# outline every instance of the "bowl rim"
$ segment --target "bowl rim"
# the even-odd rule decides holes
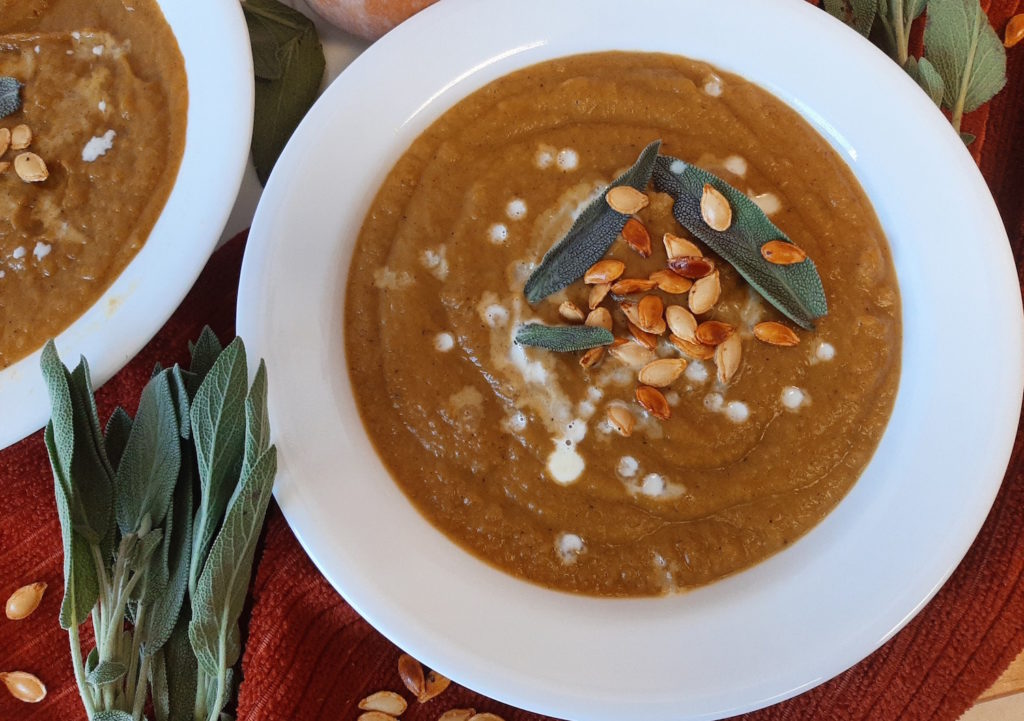
[[[94,386],[102,385],[135,356],[166,322],[193,285],[216,246],[235,199],[248,161],[253,119],[254,75],[248,33],[240,3],[216,2],[204,7],[202,22],[197,22],[194,6],[187,0],[156,0],[178,41],[185,62],[189,96],[185,146],[175,185],[145,244],[100,298],[54,340],[59,354],[69,362],[82,355],[88,359]],[[17,408],[17,412],[0,413],[0,448],[5,448],[44,426],[49,416],[49,399],[39,368],[41,348],[0,371],[0,407]]]
[[[451,0],[430,7],[368,49],[332,85],[302,123],[276,166],[256,214],[243,263],[236,324],[253,357],[265,357],[270,381],[270,414],[281,461],[275,495],[294,533],[326,578],[364,618],[404,650],[465,686],[522,708],[566,718],[721,718],[774,703],[807,690],[859,662],[909,622],[949,577],[978,532],[999,487],[1014,439],[1024,386],[1024,316],[1005,230],[979,171],[958,137],[916,84],[869,42],[816,8],[783,0],[758,3],[637,0],[623,19],[621,4],[603,0],[522,0],[513,7],[498,0]],[[391,163],[432,119],[471,91],[514,69],[550,58],[598,49],[663,50],[670,48],[753,80],[795,108],[838,149],[868,193],[890,240],[903,292],[904,370],[891,424],[862,479],[830,515],[786,551],[729,578],[685,594],[657,599],[592,599],[541,589],[492,569],[447,541],[414,510],[375,458],[347,392],[340,305],[353,233]],[[998,353],[986,378],[937,398],[932,392],[957,366],[953,358],[937,357],[960,342],[944,321],[950,315],[997,337]],[[981,319],[962,308],[935,308],[939,281],[950,273],[942,251],[953,251],[966,229],[977,239],[978,253],[956,271],[1000,311]],[[920,181],[893,197],[893,181],[900,167],[917,167]],[[649,17],[683,18],[700,31],[677,37],[667,21],[650,28]],[[954,419],[955,429],[930,426],[924,440],[913,425],[938,413]],[[785,33],[803,52],[771,55],[771,39]],[[368,95],[377,103],[372,120],[360,119],[351,99]],[[620,23],[586,22],[580,18],[606,18],[619,11]],[[336,166],[340,145],[346,162],[360,171]],[[406,71],[410,57],[419,63],[415,77]],[[874,538],[881,527],[894,548]],[[675,677],[658,672],[672,662]]]

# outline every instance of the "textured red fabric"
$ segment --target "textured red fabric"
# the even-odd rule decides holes
[[[1003,486],[986,523],[964,561],[932,602],[896,637],[857,666],[800,697],[742,717],[749,721],[844,720],[951,720],[958,718],[1024,647],[1024,433],[1020,432]],[[400,651],[372,629],[331,588],[302,551],[277,508],[272,505],[257,561],[258,567],[252,589],[237,711],[242,721],[355,719],[358,699],[384,687],[404,693],[395,665]],[[62,588],[61,546],[46,452],[39,433],[0,453],[0,599],[24,583],[43,579],[50,585],[40,610],[24,621],[0,620],[0,670],[26,670],[39,675],[49,688],[49,696],[39,705],[22,704],[0,690],[0,719],[84,719],[73,678],[66,636],[56,622]],[[235,299],[243,242],[239,237],[217,253],[189,296],[159,334],[129,365],[99,391],[99,405],[104,418],[118,403],[132,407],[155,362],[167,364],[186,359],[187,342],[207,323],[224,339],[232,334]],[[991,104],[966,117],[964,129],[979,135],[973,151],[993,192],[1010,236],[1018,272],[1024,281],[1024,49],[1009,52],[1009,85]],[[470,706],[499,714],[509,721],[541,718],[494,702],[454,685],[438,698],[423,705],[413,702],[403,718],[412,721],[433,721],[446,708]],[[1022,7],[1019,0],[992,0],[984,3],[998,31]]]

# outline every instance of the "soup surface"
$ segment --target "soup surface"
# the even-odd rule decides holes
[[[703,584],[750,566],[790,544],[821,520],[846,494],[870,459],[886,426],[898,384],[901,336],[899,293],[887,243],[869,201],[842,159],[800,116],[762,88],[706,64],[668,55],[606,52],[545,62],[498,79],[454,106],[412,144],[385,180],[361,228],[347,284],[345,346],[358,408],[383,461],[410,499],[443,532],[477,556],[519,577],[558,589],[597,595],[654,595]],[[723,383],[714,360],[685,355],[662,334],[648,357],[687,358],[686,370],[662,392],[671,409],[668,420],[649,414],[635,399],[638,366],[611,352],[585,370],[579,354],[520,347],[512,339],[524,322],[567,325],[558,307],[568,299],[586,314],[593,286],[581,281],[531,307],[523,295],[524,282],[546,251],[566,233],[576,214],[658,137],[664,152],[703,167],[746,193],[816,262],[831,310],[811,332],[797,329],[700,243],[702,253],[718,262],[721,300],[696,320],[719,320],[734,326],[743,352],[738,370]],[[648,187],[651,204],[636,215],[653,237],[653,253],[645,259],[619,238],[606,256],[626,263],[625,277],[642,278],[667,266],[662,234],[690,237],[672,216],[672,199]],[[612,314],[616,338],[632,337],[620,303],[651,295],[686,307],[688,297],[656,289],[622,297],[609,293],[599,304]],[[757,341],[752,328],[763,321],[781,321],[795,330],[800,343],[788,348]],[[627,436],[607,416],[613,408],[626,409],[636,423]]]
[[[29,127],[32,141],[25,149],[9,148],[0,158],[0,163],[10,163],[23,151],[35,152],[47,166],[48,177],[40,182],[24,182],[12,166],[0,172],[0,369],[12,364],[63,330],[95,302],[143,246],[173,187],[184,148],[187,106],[187,88],[184,63],[176,41],[155,0],[0,0],[0,75],[13,77],[21,83],[22,110],[0,120],[0,128]]]

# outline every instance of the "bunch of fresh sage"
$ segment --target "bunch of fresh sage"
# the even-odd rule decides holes
[[[238,337],[224,349],[208,327],[191,347],[190,367],[157,368],[142,392],[135,418],[119,407],[101,428],[86,359],[70,372],[62,363],[51,340],[43,350],[41,368],[51,397],[52,417],[45,430],[64,545],[65,591],[60,614],[60,625],[68,630],[75,676],[86,711],[92,721],[140,721],[150,696],[156,720],[219,721],[233,693],[232,671],[241,653],[239,621],[251,574],[256,543],[264,520],[276,471],[276,450],[269,442],[266,371],[262,361],[249,387],[245,348]],[[96,646],[83,654],[80,627],[91,618]]]
[[[963,115],[976,109],[996,95],[1006,83],[1006,52],[978,0],[824,0],[825,10],[848,24],[888,53],[922,88],[937,105],[949,111],[952,125],[967,145],[976,140],[972,134],[960,132]],[[927,20],[924,33],[924,53],[919,59],[909,53],[911,26],[927,9]]]

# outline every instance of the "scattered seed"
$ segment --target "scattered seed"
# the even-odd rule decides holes
[[[1004,45],[1007,49],[1013,47],[1024,39],[1024,12],[1012,17],[1007,24],[1004,37]]]
[[[370,695],[360,701],[358,705],[358,709],[369,711],[375,711],[384,713],[394,717],[400,716],[407,709],[407,703],[403,697],[395,692],[383,690]]]
[[[694,360],[708,360],[715,356],[715,347],[708,346],[678,337],[673,334],[669,336],[670,342],[683,353]]]
[[[665,310],[665,317],[668,327],[672,334],[680,338],[691,342],[695,342],[695,332],[698,324],[692,313],[684,307],[679,305],[670,305]]]
[[[656,388],[646,385],[638,385],[635,392],[636,401],[652,415],[662,420],[668,420],[671,416],[671,409],[664,395]]]
[[[417,697],[423,692],[425,684],[424,672],[421,664],[415,659],[407,654],[401,654],[398,660],[398,669],[400,677],[407,689]]]
[[[584,282],[588,284],[609,283],[614,281],[620,277],[625,269],[625,263],[615,259],[602,259],[596,263],[587,270],[584,276]]]
[[[675,235],[671,233],[665,233],[663,237],[663,243],[665,247],[667,255],[670,260],[677,257],[688,256],[702,256],[703,254],[696,244],[689,240]]]
[[[778,346],[794,346],[799,344],[800,340],[796,333],[791,329],[781,323],[770,321],[758,323],[753,330],[754,336],[759,340],[768,344]]]
[[[636,325],[639,325],[639,316],[638,305],[636,302],[628,301],[623,301],[618,305],[626,317],[628,321]]]
[[[610,188],[605,195],[605,200],[612,209],[619,213],[626,215],[632,215],[638,212],[644,208],[649,204],[649,199],[646,194],[628,185],[623,185]]]
[[[698,343],[709,346],[717,346],[733,335],[736,329],[733,325],[720,321],[711,320],[701,323],[695,330],[695,338]]]
[[[638,376],[640,383],[657,388],[669,386],[686,370],[687,361],[680,358],[663,358],[651,362],[641,369]]]
[[[436,672],[431,670],[426,675],[424,690],[417,698],[419,703],[426,703],[444,692],[449,686],[451,682],[448,678]]]
[[[11,140],[11,133],[9,129],[4,127],[0,129],[0,155],[3,155],[9,148]]]
[[[395,717],[379,711],[367,711],[358,716],[357,721],[396,721]]]
[[[468,721],[504,721],[504,719],[496,714],[488,713],[478,713],[471,717]]]
[[[583,312],[574,302],[566,300],[560,304],[558,310],[560,316],[567,321],[576,323],[583,322],[586,316]]]
[[[739,334],[733,334],[715,348],[715,360],[718,380],[723,383],[728,383],[734,376],[740,365],[742,348]]]
[[[582,368],[587,370],[596,365],[603,359],[606,351],[606,346],[597,346],[584,352],[579,361]]]
[[[614,430],[624,437],[630,437],[635,426],[635,418],[631,412],[623,406],[614,405],[607,408],[607,420]]]
[[[39,678],[27,672],[16,671],[14,672],[0,673],[0,679],[14,698],[27,703],[36,703],[42,701],[47,693],[46,688]]]
[[[49,173],[44,161],[37,155],[31,152],[24,152],[15,157],[14,162],[14,167],[16,172],[21,179],[26,182],[38,182],[45,181],[48,177]]]
[[[722,232],[728,229],[732,222],[732,210],[729,202],[724,195],[707,182],[703,187],[700,204],[701,214],[705,223],[714,230]]]
[[[665,332],[666,328],[666,324],[663,317],[664,305],[660,297],[653,295],[647,295],[640,300],[637,306],[638,323],[636,323],[642,330],[659,335]]]
[[[692,285],[692,280],[682,277],[672,271],[663,269],[654,272],[650,274],[649,279],[655,282],[658,288],[666,293],[673,294],[681,294],[687,292]]]
[[[591,311],[587,317],[585,322],[586,326],[603,328],[610,331],[613,326],[613,320],[610,312],[607,308],[599,307]]]
[[[631,322],[628,322],[628,329],[633,338],[639,343],[651,350],[655,350],[657,347],[657,336],[643,330]]]
[[[13,592],[6,602],[5,612],[8,619],[19,620],[26,618],[36,610],[40,604],[47,586],[46,582],[35,582],[21,587]]]
[[[26,124],[19,124],[10,131],[10,148],[15,151],[27,149],[31,145],[33,137],[31,129]]]
[[[788,265],[802,262],[807,256],[805,251],[792,243],[780,240],[773,240],[762,245],[760,251],[763,258],[771,263],[779,265]]]
[[[717,302],[721,293],[719,274],[717,271],[696,281],[689,292],[688,300],[689,308],[693,314],[702,314],[708,312]]]
[[[632,249],[645,258],[650,257],[652,250],[652,244],[650,234],[645,225],[639,220],[635,218],[630,218],[626,223],[621,233],[623,239]]]
[[[588,305],[591,310],[597,308],[607,295],[609,293],[611,285],[610,283],[605,282],[595,284],[591,289],[588,300]]]
[[[654,352],[647,348],[637,343],[627,342],[620,344],[610,346],[609,352],[612,356],[619,360],[631,368],[638,370],[656,358]]]
[[[656,280],[631,278],[617,280],[611,287],[611,292],[618,296],[623,296],[652,290],[657,284]]]
[[[437,721],[467,721],[476,714],[475,709],[471,708],[454,708],[448,710],[441,714]]]
[[[715,265],[712,260],[701,256],[681,256],[669,260],[669,268],[678,275],[684,278],[695,280],[709,276],[715,269]]]

